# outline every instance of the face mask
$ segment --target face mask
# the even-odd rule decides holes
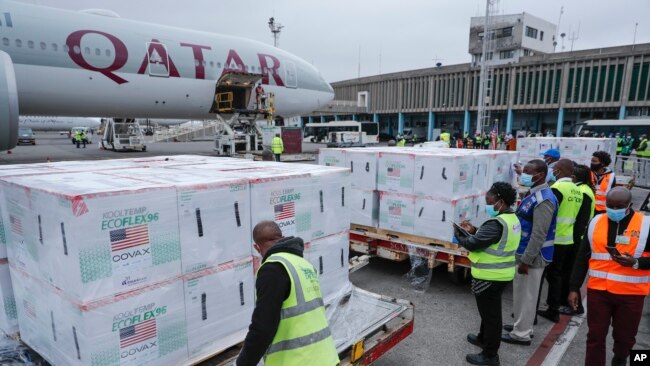
[[[616,209],[606,208],[607,215],[609,219],[615,222],[619,222],[625,217],[627,212],[627,208],[620,209]]]
[[[487,214],[491,217],[496,217],[499,213],[500,212],[496,210],[494,206],[496,205],[486,205],[485,210]]]
[[[551,171],[548,177],[549,181],[556,181],[557,179],[554,173],[552,172]]]
[[[532,187],[534,183],[533,180],[533,176],[529,174],[523,173],[522,172],[520,179],[521,184],[526,187]]]
[[[602,164],[591,164],[590,166],[591,170],[595,171],[599,170],[602,166]]]

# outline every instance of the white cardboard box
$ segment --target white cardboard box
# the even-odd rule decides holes
[[[379,218],[379,195],[378,191],[362,190],[352,188],[350,197],[351,223],[373,227],[377,227]]]
[[[25,245],[14,238],[13,243],[15,247],[25,246],[27,250],[15,250],[29,260],[29,253],[33,262],[26,260],[24,267],[17,256],[9,258],[20,268],[56,286],[80,301],[86,301],[144,286],[181,274],[181,265],[176,190],[170,186],[164,186],[127,178],[116,178],[97,173],[68,173],[58,174],[8,178],[9,186],[5,185],[6,192],[12,191],[12,197],[23,196],[14,212],[21,214]]]
[[[346,154],[348,165],[351,171],[351,183],[352,187],[358,189],[373,190],[377,190],[377,176],[378,152],[371,150],[367,150],[364,148],[358,148],[356,149],[347,149]]]
[[[377,189],[380,191],[407,194],[413,194],[414,190],[414,168],[415,154],[411,153],[401,153],[397,152],[380,152],[379,155],[377,177]]]
[[[247,332],[255,304],[255,280],[252,257],[224,264],[192,275],[184,281],[188,340],[188,351],[191,358],[204,354],[213,353],[217,350],[224,349],[241,341]]]
[[[5,260],[0,263],[0,294],[1,298],[0,307],[0,328],[6,335],[13,336],[18,335],[18,323],[16,309],[16,304],[12,286],[9,265]]]
[[[204,269],[239,258],[251,256],[252,250],[252,230],[250,220],[250,193],[248,180],[220,173],[198,169],[195,171],[152,168],[128,169],[109,173],[112,177],[122,176],[151,182],[155,184],[170,185],[176,188],[181,246],[181,257],[183,273]]]
[[[459,223],[465,220],[475,221],[478,209],[475,204],[475,196],[468,196],[460,199],[448,200],[435,199],[428,197],[419,197],[416,201],[414,222],[415,222],[413,234],[421,236],[452,242],[453,238],[453,222]]]
[[[386,230],[390,230],[410,234],[414,233],[415,218],[414,216],[417,196],[412,195],[398,194],[380,191],[380,200],[379,227]]]
[[[476,171],[480,168],[475,163],[475,158],[469,154],[464,156],[449,154],[419,154],[415,156],[415,169],[414,186],[415,194],[425,196],[450,199],[468,195],[474,193],[474,182]]]
[[[349,233],[346,229],[346,231],[311,241],[305,245],[304,257],[314,266],[319,276],[319,280],[321,288],[321,294],[326,301],[340,289],[344,283],[348,283],[349,265]]]
[[[346,159],[346,149],[330,148],[320,148],[318,156],[318,164],[323,166],[344,167],[349,167]]]
[[[101,301],[80,306],[69,301],[53,288],[19,271],[12,270],[16,291],[18,314],[22,339],[53,365],[179,365],[188,358],[186,316],[182,281],[175,280]]]

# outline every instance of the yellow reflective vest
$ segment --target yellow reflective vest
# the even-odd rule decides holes
[[[499,281],[510,281],[514,279],[515,273],[515,254],[521,239],[521,226],[518,217],[513,213],[505,213],[491,219],[500,222],[503,228],[502,236],[500,241],[491,245],[486,249],[471,252],[469,258],[471,265],[471,273],[473,278],[482,280]]]

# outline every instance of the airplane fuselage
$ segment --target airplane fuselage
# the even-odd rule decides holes
[[[214,100],[216,83],[224,73],[234,72],[260,74],[265,92],[275,94],[276,115],[287,117],[315,110],[329,102],[333,97],[332,89],[314,67],[299,58],[277,48],[258,42],[235,37],[181,29],[117,18],[62,10],[0,0],[0,49],[10,55],[14,64],[20,113],[34,115],[96,116],[151,118],[203,119],[215,117],[210,111]]]

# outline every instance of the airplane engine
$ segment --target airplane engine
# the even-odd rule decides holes
[[[19,113],[18,97],[15,74],[12,59],[6,52],[0,50],[0,151],[13,149],[17,145]]]

